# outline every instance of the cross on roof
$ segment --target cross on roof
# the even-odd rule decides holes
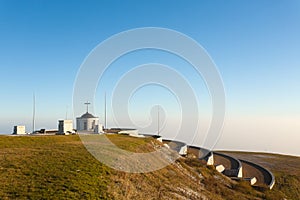
[[[88,107],[91,103],[87,101],[88,102],[84,103],[87,107],[87,114],[88,112]]]

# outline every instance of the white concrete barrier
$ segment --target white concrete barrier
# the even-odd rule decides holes
[[[225,167],[222,165],[218,165],[215,167],[218,172],[221,173],[225,170]]]

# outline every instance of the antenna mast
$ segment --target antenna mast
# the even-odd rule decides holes
[[[156,107],[158,107],[157,110],[157,118],[158,122],[157,120],[158,128],[158,137],[160,134],[160,122],[159,124],[160,120],[160,116],[159,113],[160,115],[159,110],[159,105]]]
[[[107,116],[107,115],[106,111],[107,113],[106,105],[107,107],[106,102],[106,93],[105,91],[104,100],[104,116],[105,114],[104,119],[104,127],[106,130],[107,127],[107,123],[106,125],[107,122],[107,118],[106,120]]]
[[[67,121],[68,117],[68,106],[66,106],[66,118],[65,118]]]
[[[33,112],[32,127],[32,133],[34,133],[35,129],[35,93],[33,93]]]

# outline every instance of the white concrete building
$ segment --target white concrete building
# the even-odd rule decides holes
[[[99,133],[97,134],[104,133],[103,129],[103,125],[101,124],[99,124],[95,126],[94,133]]]
[[[77,131],[90,131],[96,133],[101,133],[103,132],[103,128],[102,124],[99,123],[99,118],[94,116],[91,114],[87,112],[80,117],[76,118],[76,127]]]
[[[14,126],[14,129],[13,134],[19,134],[23,135],[26,134],[25,127],[26,126]]]
[[[72,120],[59,120],[58,127],[58,134],[66,135],[70,135],[69,134],[74,132],[73,129],[73,124]]]

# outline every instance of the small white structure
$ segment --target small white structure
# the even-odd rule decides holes
[[[251,184],[249,185],[254,185],[257,181],[256,177],[252,177],[250,178],[244,178],[244,180],[249,182]]]
[[[226,168],[222,165],[218,165],[215,167],[218,172],[222,173],[225,169]]]
[[[156,139],[162,143],[162,137],[159,137]]]
[[[26,134],[25,127],[26,126],[14,126],[14,129],[13,134],[23,135]]]
[[[242,172],[243,168],[241,166],[238,171],[238,173],[237,177],[242,178],[243,176],[243,170]]]
[[[138,130],[136,129],[122,129],[122,130],[117,133],[120,134],[124,134],[132,136],[137,136],[138,134]]]
[[[187,145],[185,145],[181,147],[179,153],[181,155],[187,155]]]
[[[88,107],[90,104],[91,103],[88,102],[84,103],[87,107],[86,106],[87,110],[85,114],[84,114],[80,117],[76,118],[76,128],[78,132],[85,132],[85,131],[97,133],[103,133],[103,128],[102,124],[99,123],[99,118],[94,116],[88,112]]]
[[[207,165],[214,165],[214,158],[213,153],[212,153],[208,155],[207,160]]]
[[[76,118],[76,127],[77,131],[91,131],[96,133],[100,133],[103,132],[102,124],[99,123],[99,118],[94,116],[91,114],[87,112],[80,117]]]
[[[73,124],[72,120],[59,120],[58,127],[58,133],[56,134],[64,135],[68,135],[73,132]]]

